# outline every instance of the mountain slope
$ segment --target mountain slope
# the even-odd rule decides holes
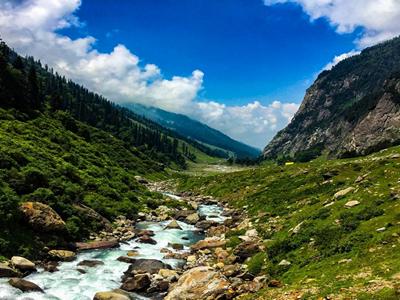
[[[334,157],[346,157],[366,154],[400,143],[400,37],[364,50],[361,54],[342,61],[331,70],[322,72],[312,86],[308,89],[300,108],[289,125],[284,130],[280,131],[264,150],[264,158],[276,158],[280,156],[288,156],[306,160],[317,156],[324,152]]]
[[[396,146],[364,157],[326,160],[320,158],[307,163],[298,163],[286,166],[278,166],[270,162],[249,170],[212,176],[193,176],[183,177],[179,183],[179,189],[217,197],[240,210],[245,210],[249,216],[250,220],[243,220],[243,224],[252,224],[261,237],[262,251],[254,254],[250,259],[245,261],[253,275],[264,275],[275,284],[255,294],[239,298],[248,300],[261,299],[380,299],[392,300],[399,299],[400,253],[397,249],[400,245],[400,183],[398,179],[400,168],[400,147]],[[228,245],[233,248],[234,253],[242,247],[241,240],[246,231],[239,228],[225,233]]]
[[[235,140],[219,131],[208,126],[198,121],[192,119],[184,115],[170,112],[157,108],[149,107],[139,104],[125,104],[124,106],[130,109],[139,115],[142,115],[158,123],[163,126],[171,129],[186,137],[191,138],[203,143],[234,153],[239,158],[254,158],[260,156],[260,151],[257,149]]]

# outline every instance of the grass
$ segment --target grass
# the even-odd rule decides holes
[[[237,172],[206,176],[182,176],[179,180],[179,189],[212,195],[230,203],[238,208],[245,208],[262,237],[266,247],[267,260],[264,264],[257,257],[251,260],[251,269],[259,270],[283,282],[286,287],[265,291],[260,297],[279,299],[279,295],[289,291],[296,291],[308,299],[315,299],[331,295],[343,297],[371,299],[389,299],[397,292],[396,278],[400,277],[400,157],[400,147],[395,147],[364,157],[339,160],[327,160],[322,158],[306,163],[298,163],[288,166],[278,166],[271,162],[265,162],[262,166]],[[350,186],[355,188],[354,192],[348,194],[342,198],[335,200],[333,194]],[[345,204],[351,200],[359,200],[359,205],[347,209]],[[291,262],[290,267],[284,268],[277,265],[284,259]],[[236,235],[232,234],[228,238],[228,243],[237,244]],[[292,233],[296,225],[300,228],[297,233]]]

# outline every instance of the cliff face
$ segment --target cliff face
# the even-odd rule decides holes
[[[300,156],[312,158],[322,153],[327,153],[332,157],[346,157],[367,154],[395,144],[400,143],[400,37],[367,49],[359,55],[341,62],[330,71],[322,72],[312,86],[308,89],[304,99],[298,111],[288,126],[277,134],[264,150],[264,158],[276,158],[282,156],[298,157]]]

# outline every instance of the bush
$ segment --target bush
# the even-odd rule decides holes
[[[262,270],[264,265],[265,265],[267,257],[266,253],[262,252],[260,252],[251,257],[247,263],[248,272],[255,276],[259,274]]]

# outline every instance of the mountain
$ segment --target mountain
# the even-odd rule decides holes
[[[66,246],[68,242],[86,238],[93,232],[104,228],[120,214],[133,219],[139,211],[153,209],[160,205],[160,195],[150,192],[137,181],[137,175],[150,175],[156,178],[166,178],[165,168],[183,169],[188,160],[215,160],[201,150],[211,153],[215,150],[199,144],[117,105],[56,73],[31,57],[23,58],[13,51],[4,42],[0,44],[0,262],[3,255],[26,255],[34,257],[44,254],[37,250],[47,246]],[[63,230],[59,231],[48,228],[33,228],[22,215],[21,208],[25,202],[25,208],[32,210],[32,216],[37,220],[45,219],[47,225],[58,216],[63,220],[58,223]],[[42,210],[34,208],[33,202],[40,202],[39,207],[47,207]]]
[[[198,121],[192,119],[184,115],[170,112],[154,107],[149,107],[136,103],[134,104],[125,104],[124,106],[130,109],[139,115],[142,115],[163,126],[171,129],[188,138],[194,139],[201,143],[216,147],[223,150],[233,153],[239,158],[256,158],[262,153],[257,149],[237,141],[219,131],[212,128]]]
[[[368,154],[393,145],[400,143],[400,37],[386,42],[366,49],[359,55],[351,57],[337,64],[332,70],[322,72],[311,87],[307,91],[304,99],[298,111],[288,126],[277,134],[264,150],[263,154],[265,158],[284,158],[302,160],[309,160],[324,153],[331,157],[348,157]]]

